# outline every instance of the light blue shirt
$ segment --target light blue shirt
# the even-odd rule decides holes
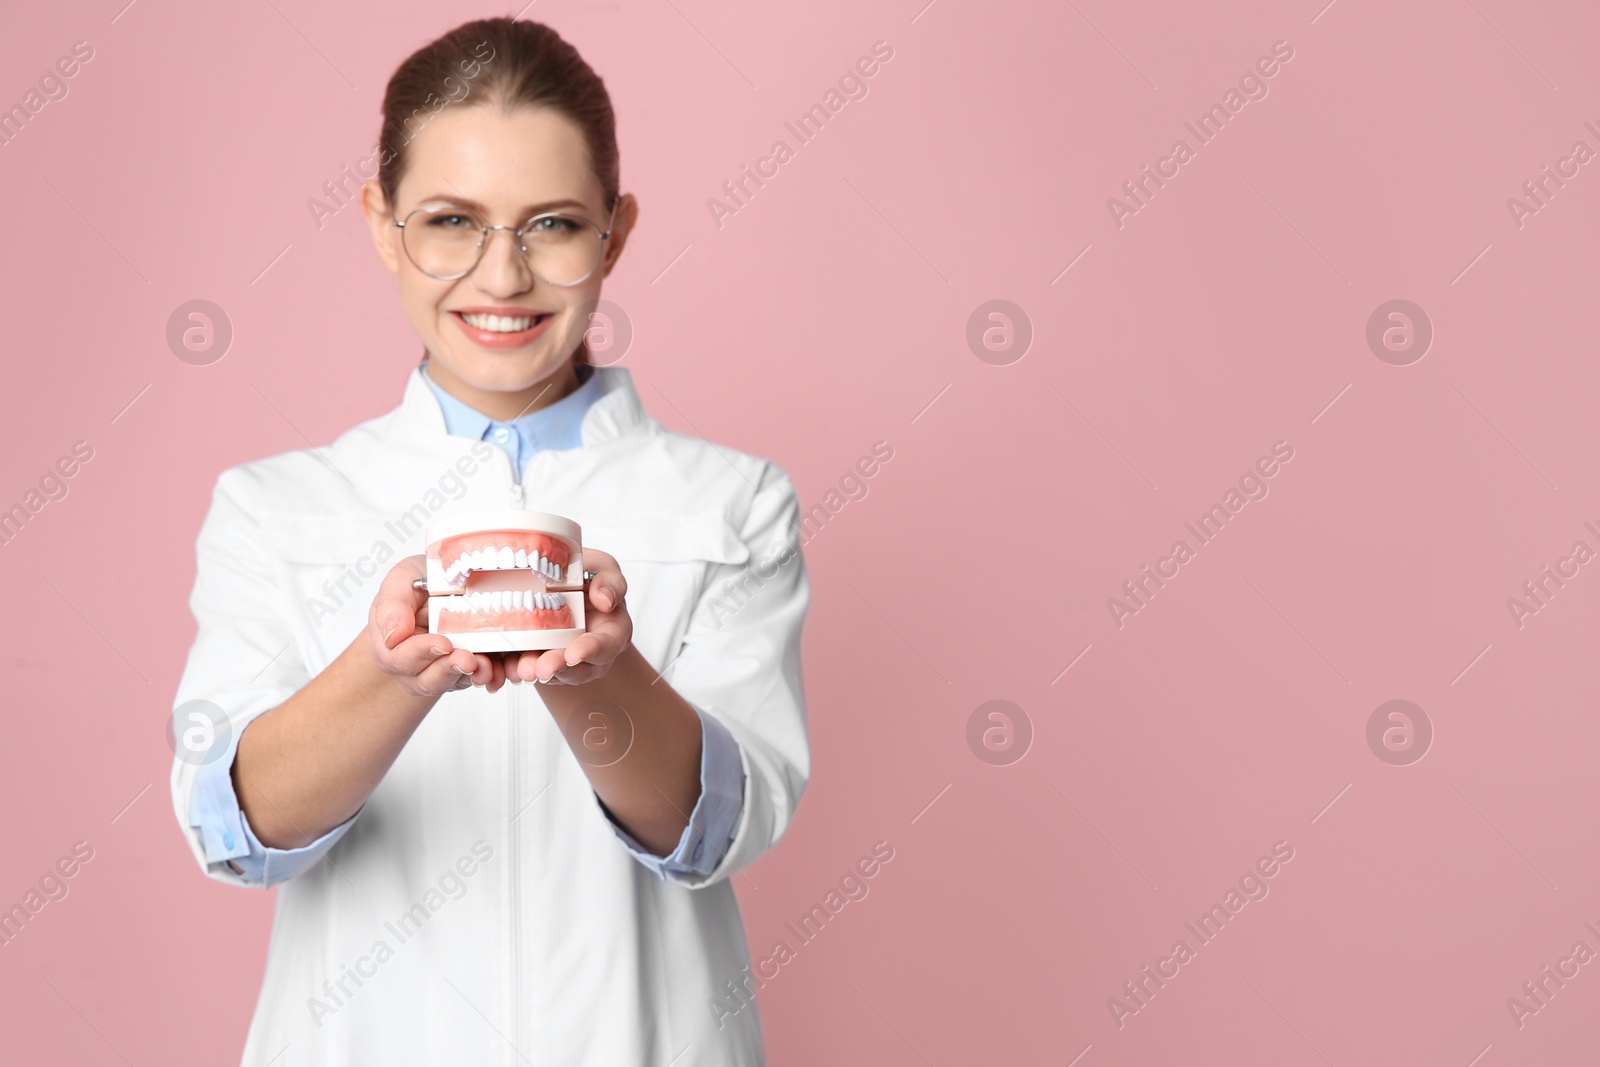
[[[743,775],[739,745],[723,723],[696,708],[702,731],[699,798],[674,851],[663,858],[651,854],[618,824],[608,809],[595,797],[610,826],[631,854],[663,880],[708,874],[730,845],[743,807]],[[264,846],[253,833],[238,804],[230,774],[241,731],[235,732],[224,756],[198,770],[191,801],[190,823],[200,829],[208,863],[226,861],[250,883],[268,887],[290,878],[312,865],[351,828],[356,816],[301,849],[278,849]],[[562,399],[507,423],[494,420],[447,393],[432,379],[423,363],[423,378],[438,399],[449,434],[492,442],[507,453],[519,483],[530,459],[540,450],[581,448],[581,425],[590,406],[602,393],[593,367],[578,363],[579,387]]]
[[[439,401],[449,434],[487,441],[503,449],[511,458],[514,475],[520,482],[527,465],[537,451],[545,449],[565,450],[581,447],[581,427],[588,409],[603,394],[593,367],[586,364],[576,365],[580,385],[573,392],[546,406],[509,422],[496,421],[446,392],[435,382],[424,363],[423,378]]]

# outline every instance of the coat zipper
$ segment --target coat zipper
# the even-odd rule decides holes
[[[514,1048],[519,1050],[526,1047],[523,1030],[524,1010],[522,987],[522,944],[521,915],[523,903],[520,885],[520,860],[518,844],[519,830],[516,819],[521,802],[520,797],[521,717],[520,692],[513,690],[510,703],[511,819],[509,826],[509,855],[511,891],[510,936],[512,994]]]
[[[510,928],[512,1021],[513,1047],[519,1050],[526,1047],[524,1027],[525,1018],[522,975],[523,955],[521,914],[523,906],[520,878],[519,828],[516,821],[522,805],[521,792],[522,718],[520,692],[514,688],[510,694],[510,808],[508,842],[511,894]],[[520,473],[513,458],[502,451],[505,456],[511,481],[511,507],[515,510],[524,509],[525,493]]]

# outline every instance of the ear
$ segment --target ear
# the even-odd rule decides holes
[[[391,273],[399,273],[399,227],[395,226],[391,210],[377,181],[368,181],[363,184],[361,195],[361,207],[369,228],[373,242],[380,258]]]
[[[628,237],[637,221],[638,213],[638,202],[632,193],[621,195],[618,202],[613,222],[612,235],[608,241],[603,264],[602,278],[608,277],[622,253]]]

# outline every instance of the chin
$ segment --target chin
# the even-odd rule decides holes
[[[466,360],[455,356],[438,361],[457,377],[480,390],[496,392],[518,392],[534,387],[557,372],[572,356],[559,357],[551,353],[532,352],[528,353],[471,353]]]

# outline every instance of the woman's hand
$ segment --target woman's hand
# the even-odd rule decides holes
[[[417,555],[400,560],[386,575],[370,609],[368,630],[372,655],[379,669],[395,678],[408,693],[415,696],[437,696],[473,685],[485,685],[490,693],[498,691],[507,681],[505,660],[499,655],[492,656],[456,649],[446,636],[427,632],[427,592],[414,587],[414,580],[426,577],[425,556]]]
[[[614,661],[631,643],[633,628],[625,603],[627,583],[614,556],[586,546],[583,550],[584,566],[596,576],[585,583],[585,632],[564,649],[500,654],[505,679],[514,682],[532,681],[576,685],[591,682],[605,675]]]

